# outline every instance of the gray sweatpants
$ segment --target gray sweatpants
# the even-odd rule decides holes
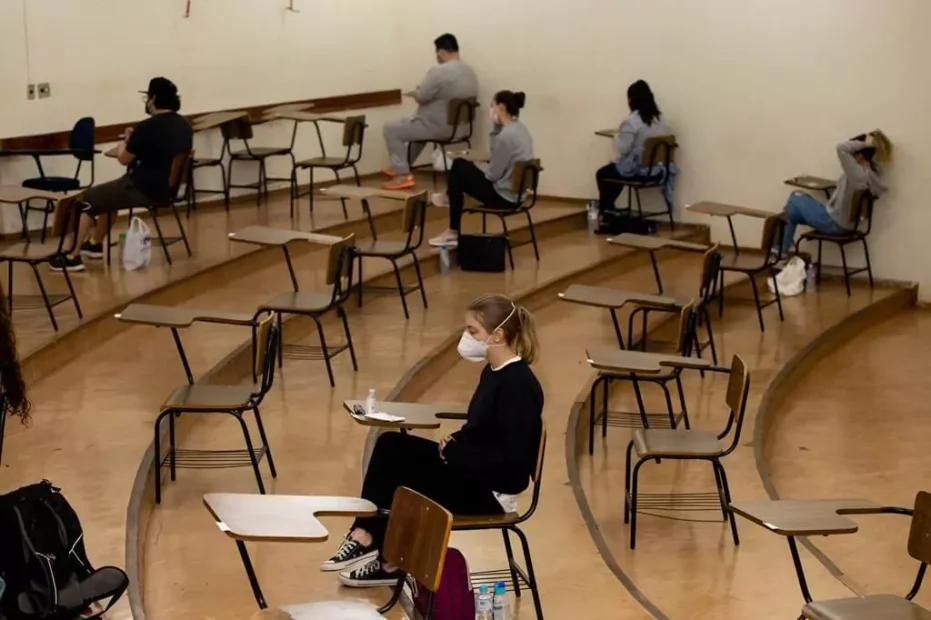
[[[439,129],[426,124],[421,118],[409,117],[386,123],[384,127],[384,136],[390,159],[391,168],[398,174],[410,174],[410,167],[408,160],[408,143],[419,140],[442,139],[448,138],[451,130],[447,128]],[[424,144],[416,143],[411,146],[411,161],[415,162],[423,150]]]

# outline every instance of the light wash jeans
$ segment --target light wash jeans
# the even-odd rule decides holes
[[[816,231],[825,234],[839,235],[848,231],[835,222],[828,212],[824,204],[809,194],[802,192],[793,192],[788,199],[786,206],[786,215],[787,222],[785,227],[781,250],[781,256],[786,256],[792,247],[797,224],[807,224]]]

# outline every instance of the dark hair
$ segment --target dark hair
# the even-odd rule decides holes
[[[459,52],[459,45],[455,36],[449,33],[445,33],[435,39],[434,43],[437,51],[442,50],[455,53]]]
[[[525,93],[520,91],[514,92],[507,90],[503,90],[496,93],[493,98],[494,103],[503,105],[509,114],[515,117],[519,115],[519,111],[524,107],[526,99]]]
[[[856,153],[861,156],[871,163],[876,153],[876,147],[865,147]],[[867,138],[867,134],[860,134],[850,139],[854,141],[865,142]]]
[[[161,110],[169,110],[177,113],[181,108],[181,103],[180,98],[177,94],[171,95],[164,94],[166,95],[154,95],[153,99],[155,108]]]
[[[28,423],[31,409],[31,404],[26,395],[26,390],[16,349],[16,341],[10,318],[8,300],[0,287],[0,386],[2,386],[2,396],[0,396],[0,415],[9,415],[19,417],[23,423]]]
[[[652,125],[653,121],[660,118],[661,113],[655,101],[654,95],[651,90],[647,82],[643,80],[638,80],[629,86],[627,93],[630,109],[639,113],[640,117],[646,125]]]

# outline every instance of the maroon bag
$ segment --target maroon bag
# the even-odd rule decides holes
[[[462,553],[458,550],[451,547],[447,549],[439,590],[433,596],[432,620],[475,620],[475,601],[471,585],[470,574],[466,560]],[[418,583],[414,593],[414,604],[421,617],[426,617],[428,597],[429,591]]]

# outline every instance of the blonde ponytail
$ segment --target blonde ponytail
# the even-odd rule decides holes
[[[523,306],[519,306],[515,309],[518,321],[518,328],[515,337],[514,347],[515,353],[525,360],[528,364],[532,364],[538,357],[540,347],[536,332],[535,320],[532,314]]]
[[[525,307],[519,306],[506,296],[502,295],[486,295],[476,299],[469,305],[468,310],[473,313],[480,324],[489,332],[499,327],[505,333],[505,339],[509,346],[513,348],[514,352],[528,363],[533,363],[539,356],[539,345],[533,316]]]

